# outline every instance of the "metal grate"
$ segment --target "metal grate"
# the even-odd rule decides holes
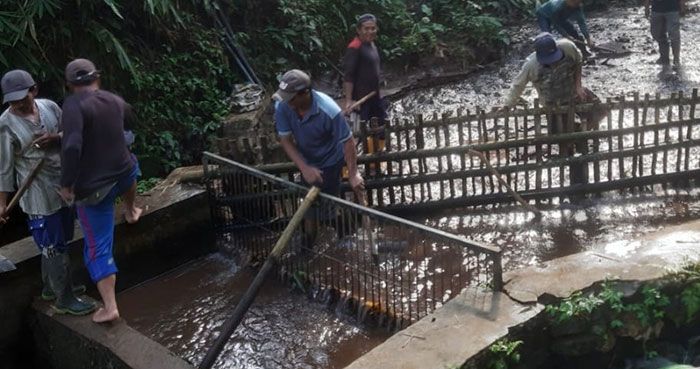
[[[308,213],[303,226],[296,230],[280,266],[281,276],[310,287],[329,300],[335,300],[342,307],[357,311],[361,320],[366,316],[376,317],[383,324],[391,327],[402,328],[425,316],[468,287],[478,286],[498,290],[502,288],[501,249],[480,244],[437,230],[327,195],[322,194]],[[269,253],[306,193],[306,188],[255,169],[210,153],[204,153],[204,170],[214,225],[216,232],[237,250],[254,260],[263,260]]]
[[[690,97],[680,93],[666,97],[634,94],[631,99],[624,96],[601,103],[540,108],[536,100],[535,106],[514,111],[482,111],[447,114],[427,120],[420,115],[410,119],[395,120],[386,130],[386,152],[361,156],[358,162],[365,173],[370,205],[388,211],[415,211],[421,209],[439,209],[514,202],[512,196],[500,185],[490,169],[473,151],[481,153],[513,189],[531,203],[559,203],[566,197],[660,184],[686,184],[700,177],[700,121],[694,114],[700,99],[695,89]],[[287,163],[260,167],[264,171],[288,178],[294,178],[298,170]],[[548,117],[552,119],[560,134],[549,134]],[[587,120],[587,114],[594,114],[603,119]]]

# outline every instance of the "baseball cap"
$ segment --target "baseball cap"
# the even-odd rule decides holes
[[[1,79],[0,83],[3,95],[3,103],[5,103],[22,100],[27,96],[29,90],[36,84],[32,77],[27,71],[17,69],[7,72]]]
[[[280,80],[278,91],[273,95],[273,99],[284,102],[288,102],[299,92],[311,87],[311,81],[309,75],[298,69],[292,69],[284,74]]]
[[[67,82],[74,84],[83,84],[91,82],[99,78],[99,72],[91,61],[86,59],[76,59],[67,64],[65,71],[65,77]]]
[[[541,33],[536,37],[534,42],[535,44],[536,56],[539,63],[542,64],[548,65],[560,60],[563,57],[563,53],[559,47],[558,47],[554,38],[550,33]]]

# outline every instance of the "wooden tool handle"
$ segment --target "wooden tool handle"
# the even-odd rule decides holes
[[[45,157],[38,162],[27,177],[24,182],[18,190],[5,209],[5,213],[0,214],[0,218],[3,218],[10,214],[13,209],[19,202],[21,198],[28,189],[31,184],[36,177],[38,173],[42,168],[46,161]]]
[[[357,101],[352,105],[350,107],[348,110],[348,111],[352,111],[363,104],[372,97],[378,93],[375,91],[373,91],[371,92],[359,100]]]

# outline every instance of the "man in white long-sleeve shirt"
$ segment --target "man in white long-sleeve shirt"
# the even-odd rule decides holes
[[[70,272],[70,259],[67,253],[69,241],[73,238],[74,220],[73,210],[63,202],[57,192],[61,168],[60,152],[61,130],[60,126],[61,110],[54,102],[46,99],[36,99],[38,88],[31,75],[23,70],[13,70],[5,74],[1,81],[3,96],[3,103],[9,103],[9,108],[0,115],[0,225],[4,222],[8,196],[12,192],[29,177],[31,172],[44,160],[20,202],[21,209],[29,216],[28,225],[34,240],[41,252],[41,264],[43,287],[41,297],[45,300],[55,300],[53,306],[57,312],[78,315],[88,314],[96,308],[94,304],[80,300],[74,294],[85,292],[84,286],[73,287]]]

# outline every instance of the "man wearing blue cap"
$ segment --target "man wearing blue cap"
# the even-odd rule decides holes
[[[4,103],[9,103],[9,108],[0,115],[0,224],[4,223],[8,196],[20,183],[24,183],[34,168],[39,168],[27,191],[20,200],[20,207],[29,216],[28,224],[31,234],[41,253],[41,266],[43,285],[41,296],[43,300],[55,300],[53,306],[57,312],[78,315],[88,314],[96,308],[94,304],[80,300],[74,294],[85,292],[85,286],[73,287],[71,279],[70,259],[67,253],[68,244],[73,237],[74,225],[74,212],[61,199],[56,190],[59,186],[61,170],[60,145],[61,139],[61,109],[52,101],[45,99],[36,99],[38,88],[31,75],[23,70],[12,70],[3,76],[1,82]]]
[[[520,72],[515,79],[505,103],[507,107],[515,106],[529,81],[532,82],[538,93],[539,99],[546,108],[559,104],[567,104],[572,101],[580,101],[585,100],[588,93],[582,86],[581,80],[582,66],[583,59],[581,53],[574,43],[566,39],[555,40],[550,33],[542,33],[535,38],[535,52],[528,57]],[[558,133],[558,126],[549,118],[550,133]]]
[[[583,88],[581,79],[583,58],[580,51],[574,43],[566,39],[555,40],[550,33],[542,33],[535,38],[535,52],[530,55],[514,81],[505,103],[506,107],[515,106],[528,82],[532,82],[545,108],[551,108],[557,104],[566,105],[572,103],[593,102],[599,98],[590,90]],[[552,134],[565,133],[567,114],[548,114],[547,118],[548,124],[548,132]],[[577,115],[587,123],[586,129],[595,129],[599,121],[603,116],[600,111],[591,111]],[[571,182],[576,183],[584,183],[587,179],[586,168],[579,165],[573,165],[571,171]],[[560,148],[560,152],[566,155],[573,155],[573,147],[569,145],[565,148]],[[579,152],[587,153],[587,145],[583,143],[577,143]]]

